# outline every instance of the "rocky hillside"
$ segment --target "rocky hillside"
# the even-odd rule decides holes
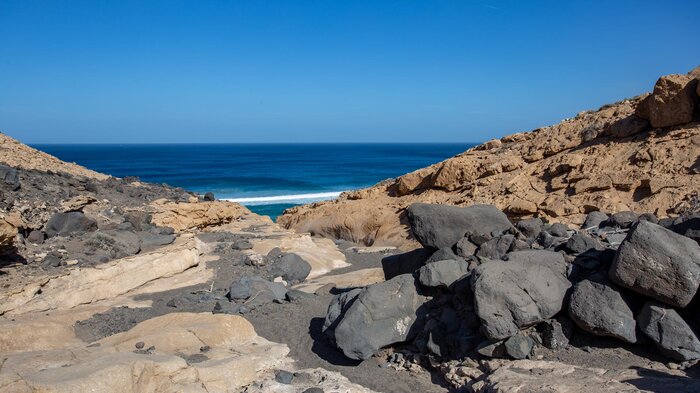
[[[345,193],[337,200],[290,208],[277,221],[288,229],[376,245],[396,245],[407,249],[416,247],[405,216],[405,208],[416,202],[437,203],[464,206],[481,203],[493,204],[507,213],[511,219],[538,217],[554,222],[580,224],[588,212],[601,211],[612,213],[623,211],[653,212],[660,217],[682,213],[696,204],[700,185],[700,112],[698,107],[700,66],[686,75],[677,74],[660,77],[652,93],[604,106],[597,110],[583,112],[558,124],[489,141],[447,160],[366,189]]]

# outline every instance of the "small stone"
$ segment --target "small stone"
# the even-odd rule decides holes
[[[282,370],[278,370],[275,376],[275,380],[280,383],[285,384],[291,384],[294,377],[293,373],[286,371]]]
[[[567,237],[568,235],[568,231],[569,229],[567,225],[560,223],[556,223],[551,225],[548,231],[552,236],[561,237]]]
[[[136,343],[135,344],[135,348],[139,349],[143,349],[145,345],[145,343],[141,341]]]
[[[303,393],[324,393],[324,390],[320,388],[316,387],[312,387],[303,391]]]
[[[510,356],[515,359],[525,359],[528,357],[534,346],[534,340],[528,336],[516,335],[511,337],[505,341],[505,347],[506,353]]]
[[[211,192],[206,192],[203,198],[204,201],[214,201],[216,200],[215,195]]]
[[[206,345],[205,345],[201,347],[200,348],[200,352],[206,353],[207,352],[210,350],[210,346]]]

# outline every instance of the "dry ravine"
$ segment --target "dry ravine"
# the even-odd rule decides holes
[[[143,183],[136,178],[115,178],[50,157],[0,133],[0,391],[15,392],[446,392],[626,392],[700,392],[700,166],[700,68],[688,74],[661,77],[651,94],[586,112],[555,126],[490,141],[452,159],[364,190],[344,194],[340,199],[291,209],[276,223],[234,203],[164,185]]]

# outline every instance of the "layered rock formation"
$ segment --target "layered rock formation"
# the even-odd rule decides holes
[[[587,212],[596,211],[614,212],[623,211],[653,212],[661,217],[680,213],[696,202],[700,186],[700,127],[698,113],[698,68],[687,75],[668,75],[657,80],[653,93],[604,106],[597,110],[583,112],[556,125],[492,140],[447,160],[366,189],[344,193],[337,200],[290,208],[277,220],[285,227],[324,236],[377,245],[397,245],[409,249],[417,246],[409,229],[405,209],[415,202],[437,203],[464,206],[482,203],[493,204],[514,219],[540,217],[555,222],[581,224]]]

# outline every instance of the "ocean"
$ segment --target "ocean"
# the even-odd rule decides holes
[[[66,144],[62,145],[32,145],[67,162],[74,162],[97,171],[118,177],[137,176],[143,181],[169,184],[200,193],[213,192],[217,198],[240,202],[259,214],[269,215],[273,220],[285,209],[292,206],[337,197],[341,192],[370,186],[388,178],[393,178],[440,161],[467,150],[472,144],[153,144],[143,145],[127,144],[121,145]]]

